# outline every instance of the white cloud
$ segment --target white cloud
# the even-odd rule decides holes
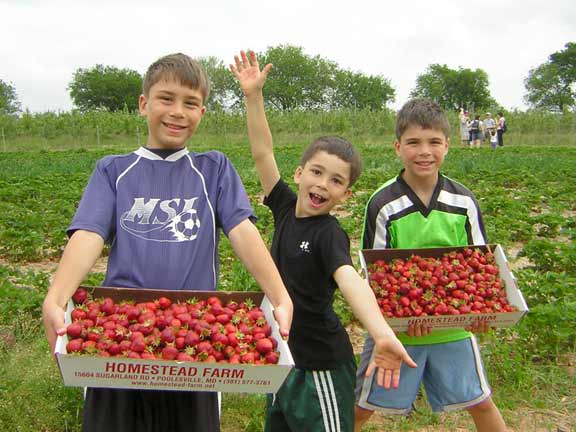
[[[397,107],[407,99],[417,77],[432,63],[446,64],[450,67],[481,68],[489,74],[491,94],[506,107],[523,107],[524,81],[530,69],[544,62],[551,53],[562,49],[565,43],[576,40],[576,3],[572,0],[526,1],[496,0],[457,2],[447,0],[425,1],[381,2],[364,0],[346,1],[302,1],[280,2],[253,0],[249,2],[215,0],[205,3],[185,1],[162,2],[154,1],[65,1],[15,0],[0,2],[0,13],[3,18],[0,28],[0,79],[13,83],[23,106],[35,111],[71,109],[71,103],[66,88],[75,70],[100,64],[131,68],[143,73],[148,65],[163,54],[179,51],[195,56],[215,56],[228,63],[239,49],[249,48],[259,51],[281,44],[301,45],[306,53],[330,59],[345,68],[386,77],[397,90]]]

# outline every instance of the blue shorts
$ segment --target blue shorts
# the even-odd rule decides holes
[[[447,343],[428,345],[405,345],[406,351],[419,366],[413,369],[402,364],[399,388],[387,390],[377,385],[375,372],[371,377],[365,378],[366,368],[371,358],[374,344],[373,339],[367,336],[357,375],[357,382],[355,392],[357,403],[360,407],[389,414],[408,414],[418,393],[421,383],[423,383],[429,403],[434,412],[459,410],[473,406],[488,398],[491,393],[483,366],[479,349],[475,337]]]

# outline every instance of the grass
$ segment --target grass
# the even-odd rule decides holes
[[[510,144],[496,151],[452,148],[443,169],[444,173],[470,187],[479,200],[490,242],[503,244],[505,250],[516,249],[526,265],[514,271],[531,310],[513,329],[502,329],[481,340],[484,360],[496,401],[509,425],[516,430],[573,430],[576,426],[573,413],[576,409],[576,382],[574,374],[576,345],[573,323],[576,319],[576,249],[574,245],[576,221],[576,146],[535,146],[516,144],[511,136]],[[49,353],[40,322],[40,305],[49,284],[50,271],[32,270],[30,263],[58,260],[66,240],[65,231],[96,161],[103,155],[133,150],[135,142],[95,149],[79,148],[53,150],[53,143],[47,142],[50,151],[0,152],[0,331],[0,431],[80,431],[82,390],[62,386],[59,372]],[[352,197],[339,211],[341,223],[356,246],[361,231],[364,206],[372,191],[401,168],[391,146],[391,139],[367,135],[356,137],[355,141],[365,161],[365,168]],[[273,227],[270,212],[260,204],[261,196],[245,137],[228,135],[226,139],[203,136],[191,146],[198,151],[217,148],[229,156],[243,179],[259,219],[258,226],[266,240],[270,241]],[[435,414],[430,411],[423,396],[416,401],[416,410],[407,418],[376,417],[364,430],[434,431],[471,430],[471,421],[465,413]],[[222,432],[261,431],[263,426],[265,399],[262,395],[223,394]],[[233,256],[228,240],[223,239],[221,246],[221,289],[257,290],[255,282]],[[289,179],[310,136],[303,134],[280,134],[277,140],[277,160],[281,171]],[[355,322],[341,296],[337,296],[335,308],[345,324]],[[102,280],[103,274],[92,273],[86,283],[93,286]]]

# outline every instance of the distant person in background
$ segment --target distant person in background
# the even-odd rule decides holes
[[[474,120],[469,123],[470,143],[471,147],[480,148],[482,141],[482,122],[479,115],[475,115]]]
[[[493,131],[495,135],[496,128],[496,124],[495,120],[491,117],[491,113],[487,112],[485,115],[485,119],[483,121],[483,137],[485,141],[491,142],[492,133]]]
[[[470,139],[468,127],[469,119],[468,112],[461,108],[459,116],[460,126],[461,147],[465,148],[468,147]]]
[[[498,146],[502,147],[504,144],[503,138],[503,134],[507,131],[507,126],[505,117],[504,117],[502,112],[498,112],[496,121],[497,125],[497,138]]]
[[[492,150],[495,150],[497,146],[498,142],[498,137],[495,129],[490,132],[490,146]]]

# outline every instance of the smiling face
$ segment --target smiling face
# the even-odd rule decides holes
[[[294,180],[298,186],[298,197],[296,207],[296,217],[305,217],[328,214],[333,207],[344,202],[351,194],[349,187],[350,169],[350,163],[343,160],[336,156],[323,151],[318,151],[305,163],[304,167],[299,166],[294,175]]]
[[[147,147],[162,149],[176,149],[184,147],[189,138],[193,135],[205,112],[201,90],[193,89],[173,80],[160,80],[150,87],[148,95],[141,95],[139,101],[140,114],[147,118],[148,128],[148,136]]]
[[[448,151],[449,141],[441,130],[437,129],[425,129],[418,125],[410,125],[395,143],[395,149],[397,154],[401,159],[405,168],[403,176],[404,180],[409,184],[432,185],[436,184],[439,170]]]

